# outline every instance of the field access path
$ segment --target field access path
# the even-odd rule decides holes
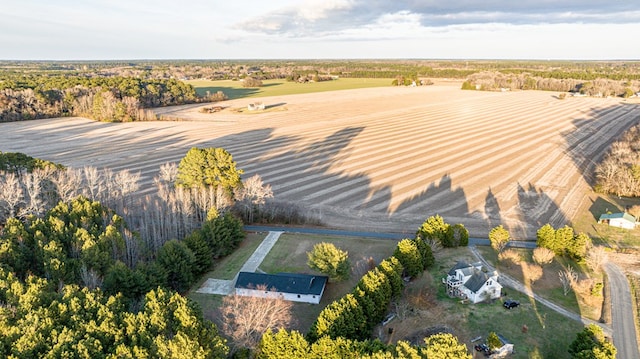
[[[270,110],[259,113],[236,113],[232,109],[245,107],[256,99],[239,99],[218,103],[226,109],[213,114],[200,113],[197,109],[208,104],[162,108],[155,111],[182,120],[126,123],[101,123],[79,118],[48,119],[0,124],[3,135],[0,151],[21,152],[74,167],[91,166],[116,170],[126,169],[141,173],[141,194],[155,192],[153,179],[162,163],[179,161],[191,147],[223,147],[231,153],[247,177],[258,173],[271,186],[277,200],[295,204],[329,226],[347,229],[367,228],[374,231],[400,231],[415,228],[429,215],[440,214],[450,223],[463,223],[475,237],[485,236],[496,224],[504,224],[515,239],[533,238],[540,224],[549,223],[559,228],[571,220],[583,201],[591,171],[606,148],[618,135],[638,121],[638,106],[619,99],[583,98],[557,99],[557,93],[537,91],[489,92],[460,90],[460,84],[429,86],[376,88],[260,98]]]

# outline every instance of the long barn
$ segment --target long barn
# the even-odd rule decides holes
[[[248,272],[240,272],[236,281],[235,288],[235,293],[238,295],[271,298],[281,298],[289,301],[319,304],[328,280],[327,276],[288,273],[268,274]]]

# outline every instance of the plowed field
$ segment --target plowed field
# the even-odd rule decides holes
[[[619,99],[577,98],[558,99],[556,93],[531,91],[513,92],[490,92],[462,91],[459,84],[409,88],[378,88],[261,98],[267,108],[264,112],[234,112],[256,99],[239,99],[222,103],[224,110],[212,114],[198,113],[199,105],[157,109],[157,111],[184,120],[129,123],[99,123],[79,118],[54,119],[0,124],[2,135],[0,151],[17,151],[72,166],[88,165],[141,171],[143,191],[153,191],[152,179],[162,163],[179,160],[190,147],[223,147],[230,151],[247,177],[257,173],[272,186],[275,197],[312,209],[330,227],[379,231],[405,231],[412,235],[420,223],[429,215],[440,214],[450,223],[463,223],[474,236],[486,237],[490,228],[503,223],[517,239],[533,238],[538,227],[546,223],[560,226],[570,222],[588,190],[589,172],[606,148],[619,134],[640,120],[640,108]]]

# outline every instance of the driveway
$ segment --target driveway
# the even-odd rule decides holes
[[[617,358],[624,359],[640,359],[640,354],[638,349],[638,345],[634,320],[632,300],[629,285],[626,277],[619,267],[610,262],[605,265],[605,270],[607,274],[609,282],[612,311],[612,322],[613,340],[614,344],[617,349]]]

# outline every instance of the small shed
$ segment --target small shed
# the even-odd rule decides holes
[[[503,346],[499,348],[494,351],[490,356],[490,358],[503,358],[513,353],[514,351],[514,345],[511,343],[505,338],[501,335],[499,334],[497,335],[500,340]]]
[[[636,225],[636,221],[635,217],[628,213],[624,212],[617,213],[612,213],[602,214],[599,219],[597,223],[609,224],[607,225],[611,226],[628,229],[634,229]]]
[[[257,102],[253,103],[249,103],[247,107],[248,110],[251,111],[260,110],[264,110],[265,108],[265,104],[261,102]]]
[[[235,285],[235,293],[238,295],[271,298],[281,298],[289,301],[319,304],[328,280],[328,276],[289,273],[268,274],[249,272],[239,272]],[[258,287],[266,287],[266,289],[258,289]]]

